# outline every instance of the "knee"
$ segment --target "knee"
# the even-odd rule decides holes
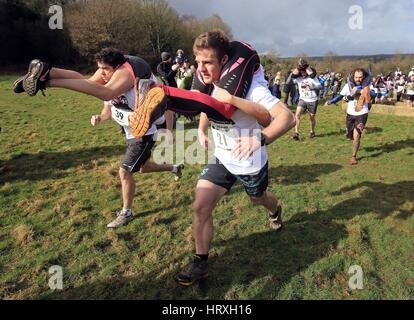
[[[209,212],[211,211],[211,204],[204,200],[196,199],[193,204],[193,209],[195,217],[200,218],[205,218],[209,216]]]
[[[208,207],[206,202],[201,200],[196,199],[193,204],[193,212],[194,210],[195,214],[199,214],[207,209]]]
[[[129,179],[131,177],[131,173],[126,170],[125,169],[121,167],[119,170],[119,175],[120,179],[124,181]]]

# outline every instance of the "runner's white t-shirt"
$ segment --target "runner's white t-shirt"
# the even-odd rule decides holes
[[[304,101],[309,103],[314,102],[318,100],[318,96],[316,90],[321,88],[321,86],[320,82],[315,79],[317,78],[312,78],[308,77],[306,78],[302,77],[298,77],[293,80],[294,82],[298,84],[298,87],[300,99]]]
[[[369,112],[368,105],[369,104],[364,104],[362,110],[358,112],[356,111],[357,101],[359,100],[355,99],[351,101],[348,101],[347,108],[347,113],[350,115],[356,116],[366,114]],[[341,91],[340,95],[344,96],[348,96],[351,95],[351,92],[348,84],[346,84]]]
[[[410,81],[409,80],[406,84],[406,94],[409,95],[414,95],[414,82]]]
[[[403,92],[405,88],[405,80],[399,80],[396,82],[397,92]]]
[[[237,175],[253,175],[259,172],[268,161],[265,145],[254,152],[252,156],[245,160],[238,160],[233,156],[232,151],[236,143],[237,138],[243,136],[250,136],[257,134],[260,142],[260,133],[262,128],[259,124],[256,119],[237,109],[231,118],[233,123],[218,123],[210,120],[215,147],[214,155],[226,168],[231,173]],[[261,66],[253,77],[251,85],[246,97],[246,99],[263,105],[269,111],[279,100],[271,94],[267,87],[267,82],[264,77],[264,71]]]

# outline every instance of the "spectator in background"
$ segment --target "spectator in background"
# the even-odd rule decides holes
[[[175,78],[177,74],[178,70],[180,66],[178,63],[172,64],[172,59],[171,54],[167,52],[163,52],[161,55],[161,62],[157,67],[157,72],[164,84],[171,87],[177,87],[176,79]]]
[[[386,103],[388,100],[389,95],[389,91],[387,85],[387,83],[382,80],[378,85],[379,92],[378,93],[378,97],[381,103]]]
[[[291,70],[287,76],[285,80],[285,85],[283,91],[284,91],[286,95],[284,101],[285,104],[288,105],[289,96],[291,101],[290,105],[295,105],[294,100],[296,93],[296,86],[293,81],[289,81],[288,83],[288,79],[291,79],[291,75],[293,70]]]
[[[407,105],[411,107],[413,107],[414,97],[414,71],[410,71],[408,76],[408,80],[406,84],[406,91]]]
[[[394,94],[395,82],[396,78],[395,80],[393,76],[391,71],[387,77],[386,84],[388,92],[388,97],[390,97],[392,98]]]
[[[406,82],[404,75],[401,74],[395,84],[396,94],[396,96],[397,102],[401,101],[401,98],[403,94],[405,88]]]
[[[177,64],[182,65],[186,59],[186,57],[184,55],[184,51],[182,49],[178,49],[176,53],[177,55],[174,60],[174,64]]]
[[[273,95],[279,99],[281,99],[281,71],[277,72],[275,78],[274,77],[273,82],[272,91],[271,89],[272,95]]]
[[[339,95],[340,90],[342,86],[343,77],[342,73],[336,73],[334,77],[332,88],[332,98],[334,98],[338,93]]]
[[[178,88],[184,88],[185,86],[183,83],[184,79],[189,76],[191,76],[190,61],[189,63],[188,59],[184,59],[183,63],[180,66],[177,73],[177,84]]]
[[[317,91],[318,97],[322,98],[324,93],[323,90],[324,92],[324,87],[326,79],[325,78],[324,74],[320,74],[318,77],[318,80],[321,86],[321,89]]]
[[[371,102],[372,104],[376,104],[376,98],[378,94],[379,90],[377,86],[378,77],[373,77],[372,80],[372,82],[370,86],[370,89],[373,93],[373,97],[372,95]]]
[[[179,73],[181,78],[178,82],[178,87],[184,89],[190,90],[191,88],[194,72],[195,74],[195,66],[190,66],[190,62],[186,59],[185,58],[183,65],[180,69]],[[190,67],[193,67],[194,69],[193,71]]]

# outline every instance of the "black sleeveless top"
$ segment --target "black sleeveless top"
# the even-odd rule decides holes
[[[133,70],[136,78],[143,79],[147,79],[151,78],[152,71],[150,65],[143,59],[137,56],[125,55]]]

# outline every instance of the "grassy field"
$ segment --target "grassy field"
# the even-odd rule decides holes
[[[121,206],[118,164],[124,152],[125,142],[116,125],[110,121],[94,129],[89,122],[90,116],[100,111],[102,103],[91,97],[62,90],[46,90],[47,97],[12,94],[11,87],[13,77],[0,77],[0,299],[332,299],[414,299],[414,118],[370,114],[360,153],[361,160],[358,166],[349,166],[351,143],[344,138],[344,114],[339,106],[320,107],[318,115],[317,138],[294,142],[288,135],[268,146],[270,169],[270,190],[276,193],[283,203],[285,228],[281,233],[275,233],[268,229],[265,210],[251,205],[239,183],[220,203],[214,213],[215,235],[210,256],[210,276],[207,281],[188,288],[176,285],[172,276],[191,260],[193,241],[191,233],[193,190],[202,166],[187,166],[182,179],[176,183],[170,173],[136,174],[137,194],[134,204],[135,218],[128,226],[114,230],[107,229],[106,224],[114,218],[114,211]],[[50,291],[48,270],[53,265],[63,266],[63,290]],[[363,271],[363,290],[350,290],[348,269],[353,265],[360,265]],[[301,132],[306,136],[310,124],[304,119]]]

